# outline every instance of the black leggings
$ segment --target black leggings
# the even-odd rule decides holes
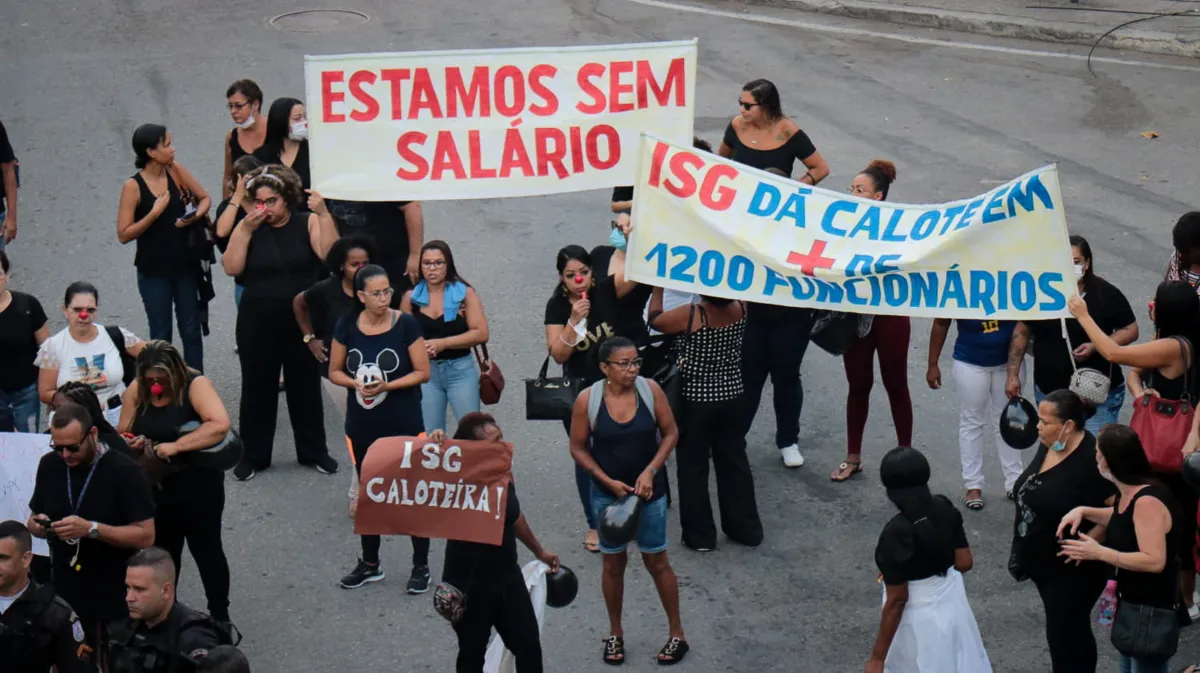
[[[216,620],[229,621],[230,570],[221,539],[222,518],[225,501],[223,473],[195,475],[186,473],[174,477],[178,479],[203,478],[202,482],[179,484],[180,491],[167,493],[175,484],[167,483],[157,505],[155,520],[155,544],[170,553],[176,565],[176,587],[182,570],[181,559],[185,541],[194,559],[205,591],[209,613]]]
[[[1095,673],[1097,664],[1097,646],[1091,630],[1091,611],[1107,583],[1103,565],[1093,561],[1076,570],[1061,573],[1054,577],[1035,581],[1044,606],[1046,625],[1046,635],[1052,661],[1052,673]]]
[[[542,673],[543,667],[539,629],[531,600],[522,575],[516,568],[502,587],[488,588],[471,587],[467,590],[468,606],[462,620],[453,627],[458,637],[459,649],[456,664],[456,673],[482,673],[490,632],[494,627],[507,649],[514,654],[517,673]]]
[[[348,437],[355,460],[355,468],[361,480],[361,469],[368,450],[373,443],[382,436],[415,436],[420,434],[420,430],[412,432],[399,430],[389,435],[378,435],[374,433],[360,433],[352,434],[348,433]],[[379,553],[381,545],[381,537],[377,535],[361,535],[362,560],[368,564],[375,565],[379,563]],[[412,561],[413,567],[428,566],[428,558],[430,546],[429,538],[410,537],[413,549]]]

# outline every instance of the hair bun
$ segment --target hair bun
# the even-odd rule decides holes
[[[895,181],[896,177],[896,168],[894,163],[883,159],[876,159],[869,162],[868,169],[876,169],[885,177],[889,184]]]

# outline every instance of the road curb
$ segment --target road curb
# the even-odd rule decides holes
[[[746,4],[795,9],[829,15],[993,36],[1024,39],[1063,44],[1092,45],[1110,28],[1075,23],[1046,21],[1029,18],[965,11],[954,11],[921,7],[899,6],[859,0],[743,0]],[[1200,8],[1194,17],[1186,16],[1174,20],[1195,23],[1197,29],[1184,36],[1176,32],[1150,30],[1133,26],[1118,31],[1106,37],[1101,45],[1106,48],[1185,57],[1200,58]],[[1165,18],[1159,22],[1169,22],[1173,19]],[[1113,25],[1121,22],[1115,19]]]

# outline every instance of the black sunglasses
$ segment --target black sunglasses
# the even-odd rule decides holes
[[[739,105],[745,110],[749,110],[759,105],[758,103],[749,103],[739,100]]]
[[[68,452],[72,454],[77,453],[81,450],[82,442],[75,444],[52,444],[50,448],[56,453]]]

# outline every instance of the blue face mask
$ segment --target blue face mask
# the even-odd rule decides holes
[[[627,246],[626,238],[619,228],[613,228],[610,233],[609,244],[621,251],[625,251]]]
[[[1056,452],[1060,452],[1064,451],[1066,447],[1066,443],[1062,440],[1066,432],[1065,427],[1061,433],[1059,439],[1050,446],[1050,450]]]

